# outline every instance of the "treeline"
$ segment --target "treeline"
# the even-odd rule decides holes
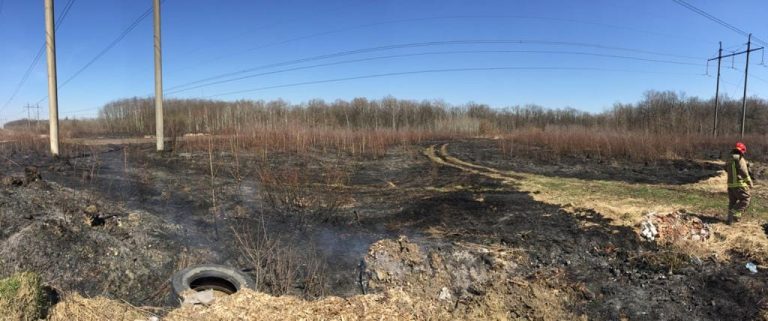
[[[297,127],[318,129],[379,130],[414,131],[421,130],[473,134],[487,134],[509,132],[519,129],[557,127],[581,127],[660,134],[712,134],[714,101],[668,92],[648,91],[640,102],[632,104],[617,103],[611,108],[601,113],[589,113],[570,108],[550,109],[535,105],[494,108],[485,104],[470,103],[462,105],[451,105],[439,100],[429,101],[402,100],[389,97],[376,100],[357,98],[350,101],[338,100],[331,102],[312,100],[298,105],[282,101],[242,100],[229,102],[197,99],[169,99],[164,102],[166,131],[168,135],[182,135],[186,133],[216,133],[243,132],[255,128],[275,130],[280,128]],[[154,133],[155,119],[154,102],[152,98],[132,98],[119,100],[106,104],[99,112],[95,130],[108,135],[150,135]],[[740,133],[741,101],[722,96],[719,113],[719,134],[730,135]],[[751,134],[766,134],[768,127],[768,101],[751,97],[747,102],[747,132]]]
[[[713,129],[714,109],[715,104],[714,99],[704,100],[697,97],[689,97],[669,91],[663,92],[650,91],[645,93],[644,99],[635,104],[615,104],[611,110],[595,116],[600,119],[598,123],[609,128],[624,131],[640,131],[653,134],[682,134],[686,135],[703,134],[711,134]],[[718,110],[718,133],[724,135],[735,135],[740,133],[742,113],[742,101],[722,96]],[[762,135],[768,133],[768,101],[753,97],[746,100],[747,111],[745,133]]]

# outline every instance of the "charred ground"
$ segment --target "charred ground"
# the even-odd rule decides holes
[[[586,207],[542,201],[524,184],[524,174],[637,184],[689,184],[717,176],[720,166],[708,162],[677,160],[652,164],[581,158],[546,160],[534,155],[505,155],[492,139],[449,141],[451,156],[477,165],[522,173],[484,176],[452,166],[446,155],[440,155],[445,165],[427,157],[421,151],[437,142],[392,148],[382,157],[361,158],[333,152],[253,154],[209,150],[157,154],[149,145],[102,146],[85,148],[74,157],[55,160],[27,154],[10,155],[3,164],[5,176],[22,175],[24,166],[36,166],[43,180],[3,187],[0,197],[1,276],[28,269],[42,274],[45,281],[63,291],[123,299],[135,305],[170,306],[167,279],[178,269],[196,263],[221,263],[260,273],[259,290],[278,295],[291,294],[313,299],[327,295],[349,296],[361,293],[359,278],[362,258],[374,292],[391,286],[406,288],[422,300],[439,300],[444,287],[451,294],[444,307],[458,317],[497,298],[507,318],[526,317],[534,319],[573,316],[595,319],[669,320],[676,319],[758,319],[765,314],[767,279],[764,272],[751,274],[743,268],[744,261],[757,259],[738,251],[728,258],[698,258],[679,247],[658,245],[640,240],[635,227],[622,224],[604,213]],[[408,237],[396,244],[387,264],[369,254],[369,248],[380,240],[397,239],[401,234]],[[444,279],[425,280],[423,274],[445,275]],[[555,305],[562,315],[541,314]],[[511,255],[495,257],[486,254],[497,250]]]

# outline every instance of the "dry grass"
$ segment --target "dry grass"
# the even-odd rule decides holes
[[[24,272],[13,275],[8,278],[0,280],[0,317],[4,320],[11,320],[28,321],[37,320],[44,317],[48,305],[45,293],[42,287],[41,280],[37,274],[29,272]]]
[[[388,149],[395,146],[407,146],[421,143],[428,140],[447,139],[458,137],[456,133],[421,130],[362,130],[331,128],[308,128],[297,125],[289,125],[284,127],[274,128],[257,126],[242,132],[230,133],[226,136],[212,136],[219,151],[229,152],[236,150],[264,156],[274,153],[284,153],[307,154],[311,152],[330,153],[338,153],[346,156],[361,157],[380,157],[387,153]],[[206,151],[209,137],[188,136],[178,142],[177,151],[183,152]]]
[[[721,226],[715,226],[714,231],[714,239],[709,241],[707,247],[720,258],[727,259],[734,255],[751,260],[761,265],[768,265],[768,241],[763,227],[753,221],[745,221],[734,225],[733,227]]]
[[[49,321],[69,321],[73,320],[90,321],[101,321],[105,320],[116,321],[125,321],[148,320],[152,313],[123,302],[107,299],[102,297],[92,298],[85,298],[77,294],[72,294],[67,296],[60,302],[53,307],[48,317]]]
[[[569,156],[599,160],[626,160],[644,162],[672,159],[720,159],[722,154],[729,152],[735,142],[742,140],[736,137],[714,137],[706,135],[691,135],[651,134],[639,132],[613,131],[582,127],[552,127],[544,130],[531,128],[497,136],[500,150],[504,155],[517,156],[523,155],[539,159],[557,160],[561,157]],[[763,159],[768,149],[767,137],[751,135],[746,137],[743,141],[749,146],[750,154]]]
[[[350,298],[328,297],[315,301],[308,301],[292,296],[277,297],[245,289],[233,295],[225,297],[208,307],[200,306],[187,306],[171,311],[163,320],[170,321],[219,320],[224,321],[247,320],[382,320],[442,320],[453,319],[447,311],[441,311],[435,306],[427,302],[416,300],[402,290],[392,290],[382,294],[359,296]],[[87,299],[74,294],[55,307],[50,320],[55,321],[73,320],[92,321],[112,320],[123,321],[146,320],[151,314],[144,310],[117,301],[100,298]]]

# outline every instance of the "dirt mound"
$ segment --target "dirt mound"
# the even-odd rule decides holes
[[[329,297],[315,301],[308,301],[292,296],[276,297],[261,293],[246,290],[225,298],[209,307],[197,306],[190,306],[172,311],[164,320],[172,321],[191,320],[366,320],[397,320],[434,319],[447,319],[449,315],[428,302],[418,300],[409,294],[401,290],[389,290],[383,293],[371,295],[360,295],[349,298]]]
[[[147,288],[146,284],[164,284],[165,279],[175,268],[174,259],[180,248],[173,240],[172,233],[179,233],[179,228],[145,212],[130,211],[117,204],[108,202],[85,192],[78,192],[56,184],[38,180],[25,185],[0,190],[0,227],[0,277],[7,276],[17,271],[33,271],[56,287],[65,291],[75,291],[91,296],[102,295],[118,297],[135,302],[152,301],[151,296],[159,289]]]
[[[565,308],[573,291],[556,270],[542,270],[536,275],[524,275],[519,269],[520,265],[527,263],[522,253],[506,247],[455,242],[450,245],[429,245],[421,246],[402,236],[396,240],[382,240],[372,245],[366,258],[368,284],[371,289],[382,291],[392,288],[399,288],[424,302],[432,305],[453,319],[507,320],[520,318],[554,320],[579,319],[570,313]]]
[[[410,320],[431,318],[436,319],[446,319],[447,315],[436,310],[434,306],[420,302],[401,290],[391,290],[380,294],[370,295],[361,295],[349,298],[329,297],[314,301],[308,301],[292,296],[277,297],[245,289],[233,295],[219,299],[210,306],[196,305],[189,305],[172,311],[161,319],[165,321],[214,320],[385,320]],[[54,307],[50,316],[51,321],[78,320],[86,321],[117,320],[133,321],[138,320],[152,320],[153,315],[148,311],[116,301],[103,298],[86,299],[78,295],[72,295]]]

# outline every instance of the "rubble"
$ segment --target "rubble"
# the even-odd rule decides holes
[[[640,225],[640,234],[645,240],[666,243],[672,243],[683,240],[700,241],[705,241],[709,239],[711,235],[711,230],[709,225],[696,216],[683,211],[677,211],[672,213],[660,215],[654,212],[646,214]]]
[[[658,232],[655,226],[651,221],[652,220],[646,220],[641,223],[641,234],[645,239],[649,241],[653,241],[658,235]]]

